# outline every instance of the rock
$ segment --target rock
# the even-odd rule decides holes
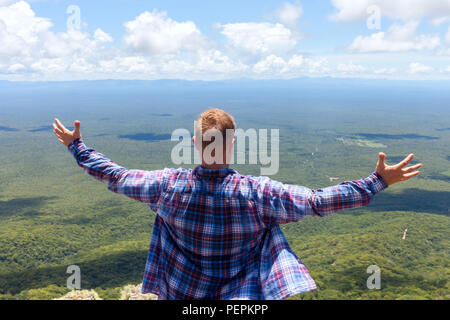
[[[94,290],[73,290],[68,293],[62,297],[54,299],[55,300],[102,300]]]
[[[120,300],[157,300],[158,298],[159,297],[153,294],[142,294],[141,292],[142,288],[142,284],[138,285],[128,285],[123,288],[121,292],[121,295]]]

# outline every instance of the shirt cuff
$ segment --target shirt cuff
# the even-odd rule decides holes
[[[371,181],[373,185],[375,192],[377,193],[384,190],[384,189],[388,188],[388,185],[381,175],[375,171],[374,171],[370,177],[369,178]]]
[[[86,151],[84,150],[88,149],[86,145],[84,143],[81,138],[78,138],[73,141],[68,145],[68,149],[70,153],[74,156],[76,156],[81,152]]]

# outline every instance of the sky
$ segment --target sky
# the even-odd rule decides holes
[[[412,80],[450,80],[450,0],[297,0],[290,1],[230,0],[224,1],[185,0],[144,1],[132,0],[38,0],[30,1],[0,0],[0,80],[23,81],[56,81],[114,79],[138,79],[142,80],[165,79],[207,80],[238,79],[286,79],[304,77],[369,78]]]

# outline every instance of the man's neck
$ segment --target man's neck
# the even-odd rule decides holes
[[[207,164],[204,162],[203,161],[201,167],[205,169],[212,170],[225,169],[229,169],[229,164]]]

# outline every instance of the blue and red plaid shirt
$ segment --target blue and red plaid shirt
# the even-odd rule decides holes
[[[305,266],[290,247],[280,228],[280,224],[298,221],[307,216],[325,216],[342,209],[360,207],[368,204],[376,193],[388,186],[376,171],[367,178],[317,190],[312,190],[305,187],[285,184],[263,177],[244,176],[231,169],[208,170],[200,166],[194,169],[167,169],[155,171],[129,170],[118,165],[100,153],[86,147],[80,138],[67,146],[79,165],[89,174],[108,185],[109,190],[148,204],[156,215],[143,281],[142,293],[154,293],[161,299],[282,299],[315,289],[316,285]]]

